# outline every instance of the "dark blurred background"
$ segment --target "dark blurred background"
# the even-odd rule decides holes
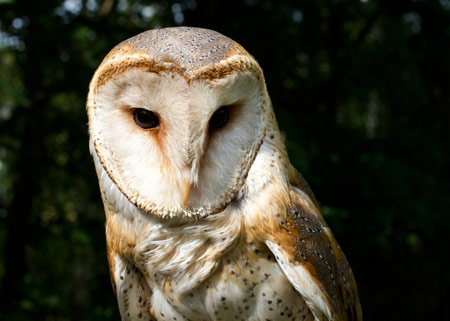
[[[78,0],[40,1],[0,0],[0,320],[120,320],[109,279],[104,238],[104,215],[93,164],[89,154],[85,103],[90,79],[102,59],[115,44],[144,30],[177,25],[199,26],[216,30],[241,43],[261,63],[281,129],[285,133],[291,160],[308,180],[321,204],[323,212],[352,266],[358,283],[365,320],[440,320],[448,316],[450,275],[448,267],[450,236],[448,164],[450,107],[450,0],[326,0],[284,1],[256,0],[228,1],[189,0],[181,1]]]

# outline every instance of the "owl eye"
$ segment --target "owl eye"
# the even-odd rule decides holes
[[[230,106],[223,106],[216,110],[216,111],[212,116],[209,123],[209,128],[214,129],[219,129],[224,127],[227,123],[229,119],[229,112],[228,107]]]
[[[158,116],[154,113],[148,110],[139,108],[135,108],[134,110],[133,108],[133,118],[137,126],[138,126],[143,129],[150,129],[155,128],[159,126],[159,120]]]

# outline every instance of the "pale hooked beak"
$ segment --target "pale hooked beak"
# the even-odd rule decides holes
[[[182,191],[182,197],[183,195],[182,202],[183,207],[187,207],[186,206],[188,202],[191,188],[191,184],[190,181],[184,180],[183,179],[183,183],[181,187]]]

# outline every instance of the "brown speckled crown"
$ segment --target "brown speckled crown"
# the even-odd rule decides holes
[[[187,70],[194,70],[206,65],[218,62],[228,57],[232,54],[249,54],[239,44],[217,32],[211,30],[186,27],[181,27],[177,28],[173,28],[150,30],[142,33],[123,42],[116,47],[120,48],[123,45],[130,44],[134,50],[145,51],[152,55],[154,59],[162,63],[167,62],[172,62],[183,67]]]
[[[203,78],[208,80],[221,78],[235,71],[254,70],[259,77],[263,78],[260,68],[252,56],[240,45],[231,39],[217,32],[206,29],[187,27],[170,28],[150,30],[128,39],[116,45],[105,58],[98,70],[101,75],[98,80],[100,85],[112,77],[116,76],[129,67],[145,68],[149,71],[156,72],[173,72],[185,77],[187,81]],[[240,57],[233,64],[225,63],[232,57]]]

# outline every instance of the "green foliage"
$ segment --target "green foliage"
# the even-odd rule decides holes
[[[309,182],[322,206],[323,212],[350,261],[357,279],[365,320],[425,320],[442,318],[450,292],[450,275],[446,266],[445,248],[450,240],[448,151],[450,98],[450,0],[413,1],[333,0],[299,1],[247,0],[228,2],[197,0],[164,1],[98,0],[56,0],[48,1],[0,0],[0,254],[0,320],[120,320],[109,281],[104,234],[104,215],[92,161],[89,154],[85,102],[90,78],[105,55],[118,42],[147,29],[181,24],[215,29],[241,43],[261,64],[291,159]]]

